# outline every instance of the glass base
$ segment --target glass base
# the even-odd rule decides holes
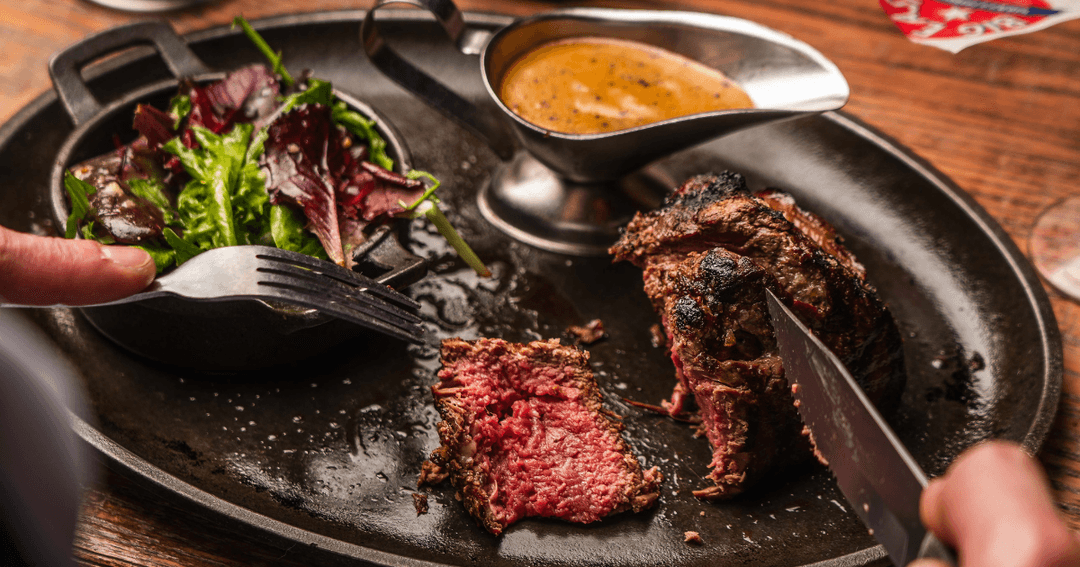
[[[89,2],[122,11],[144,13],[163,12],[183,9],[218,1],[219,0],[87,0]]]
[[[1030,238],[1030,253],[1033,263],[1042,276],[1056,289],[1075,300],[1080,301],[1080,196],[1066,198],[1043,211],[1035,222]]]

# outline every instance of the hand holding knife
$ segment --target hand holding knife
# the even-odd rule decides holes
[[[952,565],[957,565],[955,554],[922,525],[919,514],[919,498],[929,480],[836,356],[819,341],[771,291],[767,291],[769,309],[786,376],[792,387],[802,419],[810,428],[816,446],[834,474],[841,490],[869,531],[885,548],[894,563],[902,567],[918,558],[935,558]]]
[[[817,449],[825,458],[847,500],[896,565],[905,566],[918,559],[920,567],[957,564],[957,554],[930,532],[922,521],[961,550],[964,567],[1080,566],[1080,537],[1068,527],[1057,508],[1046,476],[1038,462],[1013,442],[987,441],[962,453],[943,476],[926,491],[928,479],[838,359],[768,290],[767,301],[786,377],[792,385],[800,415],[812,431]]]

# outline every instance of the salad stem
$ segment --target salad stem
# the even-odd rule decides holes
[[[459,234],[435,203],[428,199],[429,206],[423,213],[428,220],[433,223],[439,232],[451,245],[458,253],[461,258],[481,277],[490,277],[491,273],[480,259]]]
[[[291,87],[296,83],[282,63],[281,52],[275,52],[261,36],[246,20],[243,16],[237,16],[233,22],[233,26],[240,26],[243,30],[245,34],[255,45],[271,64],[274,72],[281,76],[283,82],[287,87]]]

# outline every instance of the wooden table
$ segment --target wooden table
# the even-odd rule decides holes
[[[953,54],[908,42],[895,28],[874,0],[659,0],[585,1],[590,6],[684,9],[721,13],[754,20],[812,44],[837,64],[851,84],[852,96],[845,110],[900,141],[937,167],[978,200],[1025,251],[1035,215],[1055,200],[1080,193],[1080,19],[1035,33],[998,40]],[[87,492],[73,553],[81,564],[98,566],[165,565],[311,565],[289,549],[277,549],[251,534],[239,534],[191,510],[181,509],[112,472]],[[51,85],[44,66],[50,54],[94,32],[140,18],[77,0],[21,0],[0,3],[0,121],[5,121]],[[1059,504],[1073,527],[1080,530],[1080,305],[1049,289],[1064,342],[1065,380],[1058,416],[1040,457],[1048,470]],[[358,9],[371,2],[351,0],[228,0],[165,16],[180,33],[225,24],[240,12],[250,19],[306,11]],[[462,9],[528,14],[566,3],[510,0],[457,0]]]

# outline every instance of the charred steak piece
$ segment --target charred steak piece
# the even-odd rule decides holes
[[[842,239],[836,232],[834,228],[819,216],[801,209],[790,195],[775,189],[767,189],[756,193],[756,196],[763,200],[769,207],[783,214],[785,219],[792,223],[797,230],[809,238],[827,254],[831,256],[853,272],[861,279],[865,279],[866,269],[843,245]]]
[[[443,419],[438,428],[442,444],[431,456],[436,465],[445,467],[466,509],[490,532],[497,535],[514,522],[529,516],[553,517],[573,522],[588,523],[625,510],[641,511],[656,503],[662,476],[655,467],[644,472],[621,435],[622,424],[601,406],[601,396],[588,364],[588,353],[560,344],[557,339],[518,344],[496,339],[463,340],[450,338],[442,342],[440,382],[432,388],[436,406]]]
[[[809,453],[809,442],[801,435],[802,425],[794,408],[775,341],[766,304],[765,288],[783,297],[777,281],[748,258],[717,248],[706,252],[691,252],[677,261],[652,263],[645,271],[646,293],[664,305],[660,311],[678,381],[672,401],[665,406],[673,416],[683,412],[684,397],[688,394],[696,401],[701,419],[700,431],[707,437],[713,449],[710,478],[714,485],[694,492],[703,499],[733,496],[774,468],[804,459]]]
[[[644,270],[645,290],[661,317],[679,380],[667,409],[674,415],[683,410],[684,397],[692,394],[701,412],[702,428],[713,446],[713,486],[697,492],[700,497],[721,498],[739,494],[777,466],[810,455],[777,354],[762,290],[772,288],[850,368],[871,399],[886,412],[897,403],[904,378],[900,337],[892,318],[864,277],[862,266],[847,252],[831,227],[821,219],[798,208],[787,195],[771,191],[760,198],[750,194],[741,175],[730,173],[692,177],[670,195],[661,209],[636,216],[611,251],[617,260],[629,260]]]

